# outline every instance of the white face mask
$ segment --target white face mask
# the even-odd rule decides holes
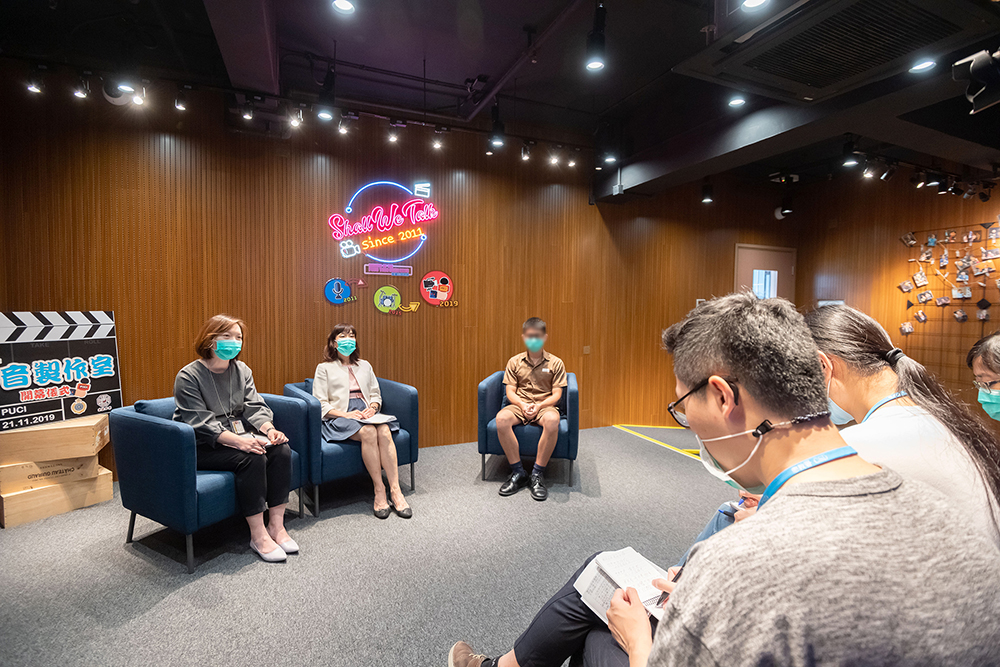
[[[731,477],[732,473],[744,467],[753,457],[759,448],[766,433],[776,427],[788,425],[793,422],[784,422],[777,425],[772,425],[766,421],[755,429],[729,435],[703,440],[696,435],[700,445],[700,458],[703,465],[710,474],[736,488],[743,489],[749,493],[760,495],[765,491],[765,485],[761,484],[750,487],[744,487]],[[753,449],[743,462],[727,471],[723,469],[716,459],[707,450],[704,443],[744,436],[751,434],[759,434],[758,439]]]
[[[832,382],[832,376],[827,388],[828,398],[828,408],[831,420],[835,425],[843,425],[854,421],[854,417],[851,414],[844,410],[829,397],[829,393]]]

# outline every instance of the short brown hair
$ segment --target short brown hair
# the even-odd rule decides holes
[[[225,314],[219,314],[212,317],[203,325],[196,339],[195,348],[199,356],[204,359],[211,359],[215,340],[219,335],[226,332],[236,324],[240,326],[242,334],[246,336],[247,328],[244,320]],[[239,359],[241,352],[233,360]]]
[[[346,323],[342,323],[335,326],[328,338],[327,344],[324,350],[324,360],[328,362],[339,361],[339,356],[336,341],[337,336],[343,333],[352,334],[357,338],[357,331],[353,324]],[[349,364],[356,366],[360,358],[359,350],[356,347],[349,357]]]

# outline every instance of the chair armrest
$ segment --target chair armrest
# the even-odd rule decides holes
[[[283,395],[306,402],[307,410],[306,435],[307,453],[303,459],[308,461],[308,473],[303,479],[308,479],[314,484],[320,483],[320,479],[322,456],[321,442],[322,438],[322,419],[320,402],[311,394],[292,384],[285,384]],[[295,450],[300,452],[300,457],[304,453],[300,450]]]
[[[486,451],[487,443],[487,425],[498,413],[502,405],[504,390],[503,379],[504,371],[497,371],[480,382],[478,388],[478,435],[479,451],[482,453]]]
[[[300,398],[266,394],[260,394],[274,414],[274,426],[288,437],[290,448],[299,454],[300,464],[300,480],[308,480],[309,434],[309,407],[305,401]]]
[[[378,377],[379,385],[383,401],[381,411],[386,414],[391,414],[396,416],[402,429],[406,430],[410,434],[411,456],[411,461],[416,461],[418,453],[419,403],[417,389],[412,386]]]
[[[125,508],[186,534],[192,533],[198,529],[196,483],[196,440],[193,428],[187,424],[138,413],[131,407],[114,409],[109,416],[110,439],[112,440],[122,502]]]
[[[578,448],[579,424],[579,400],[577,379],[575,373],[567,373],[567,411],[569,447],[569,458],[575,460],[577,456]]]

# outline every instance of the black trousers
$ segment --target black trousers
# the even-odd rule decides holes
[[[586,566],[595,558],[596,554],[586,561],[560,590],[546,603],[514,645],[515,658],[521,667],[560,667],[567,658],[571,658],[570,667],[629,667],[629,657],[614,638],[605,622],[596,615],[583,601],[573,585]],[[651,619],[654,634],[657,620]]]
[[[268,447],[265,454],[252,454],[222,445],[214,448],[206,445],[197,446],[197,469],[202,470],[228,471],[234,473],[237,494],[241,511],[246,517],[262,513],[267,506],[274,507],[288,502],[291,476],[291,449],[287,443]]]

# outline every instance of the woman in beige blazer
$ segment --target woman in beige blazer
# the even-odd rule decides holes
[[[397,453],[391,432],[400,430],[396,419],[377,424],[365,423],[365,420],[377,419],[382,402],[378,381],[370,363],[360,358],[357,348],[357,332],[352,324],[337,324],[331,332],[324,353],[324,361],[317,366],[314,376],[312,393],[320,403],[323,420],[322,437],[331,443],[352,440],[360,442],[363,461],[374,483],[375,498],[372,512],[380,519],[386,519],[394,510],[399,517],[410,518],[412,514],[399,485]],[[389,481],[390,500],[386,498],[386,491],[382,476],[383,468]]]

